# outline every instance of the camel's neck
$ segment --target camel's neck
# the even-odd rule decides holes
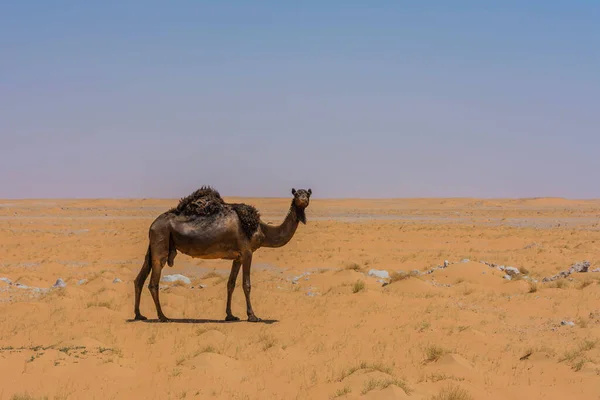
[[[260,226],[264,235],[264,239],[261,245],[263,247],[273,247],[271,248],[281,247],[287,244],[294,235],[300,221],[305,222],[304,210],[297,208],[293,202],[285,219],[281,225],[277,226],[271,226],[261,221]]]

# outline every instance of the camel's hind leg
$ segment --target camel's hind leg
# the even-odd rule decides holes
[[[151,250],[150,254],[151,272],[150,281],[148,287],[154,301],[159,320],[165,322],[169,320],[162,311],[159,299],[159,284],[162,270],[169,256],[169,237],[164,238],[162,232],[151,231]]]
[[[147,318],[140,313],[140,301],[142,289],[145,282],[151,269],[151,264],[150,245],[147,251],[143,265],[138,275],[134,281],[135,293],[135,304],[134,306],[135,320],[146,320]]]

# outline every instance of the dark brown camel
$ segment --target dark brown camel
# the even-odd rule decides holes
[[[209,187],[203,187],[190,195],[180,200],[178,206],[158,216],[149,228],[149,244],[144,263],[135,281],[135,320],[146,320],[139,310],[142,289],[149,273],[152,272],[148,287],[154,301],[159,319],[164,322],[169,321],[162,311],[159,299],[159,283],[162,269],[167,262],[171,268],[178,251],[194,258],[233,260],[227,287],[226,321],[239,321],[231,312],[231,301],[240,267],[243,267],[243,288],[246,300],[248,321],[253,322],[262,321],[254,313],[251,305],[250,296],[251,287],[250,274],[253,252],[262,247],[274,248],[283,246],[289,242],[295,233],[299,222],[306,223],[305,210],[309,203],[312,190],[292,189],[293,199],[288,213],[282,224],[278,226],[269,225],[261,221],[259,213],[254,207],[244,204],[231,204],[225,202],[217,191]]]

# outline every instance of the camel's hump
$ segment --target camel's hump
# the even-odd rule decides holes
[[[213,211],[217,211],[223,208],[225,204],[219,192],[210,186],[203,186],[184,198],[180,199],[178,206],[173,210],[177,213],[187,213],[191,212],[196,213],[201,209],[206,209],[206,212],[210,214]]]

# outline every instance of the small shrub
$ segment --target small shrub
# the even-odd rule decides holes
[[[361,267],[359,264],[355,263],[349,263],[351,264],[347,264],[345,267],[346,270],[353,270],[357,272],[360,272],[362,268]]]
[[[565,289],[569,287],[569,283],[567,280],[563,279],[558,279],[551,284],[550,287],[561,289]]]
[[[365,285],[363,281],[361,280],[359,280],[355,282],[352,288],[353,293],[357,293],[362,291],[365,289]]]
[[[425,348],[426,361],[429,362],[433,362],[439,360],[439,359],[446,351],[442,348],[439,346],[435,345],[431,345]]]
[[[572,366],[573,370],[577,372],[579,372],[583,367],[587,361],[585,358],[582,358]]]

